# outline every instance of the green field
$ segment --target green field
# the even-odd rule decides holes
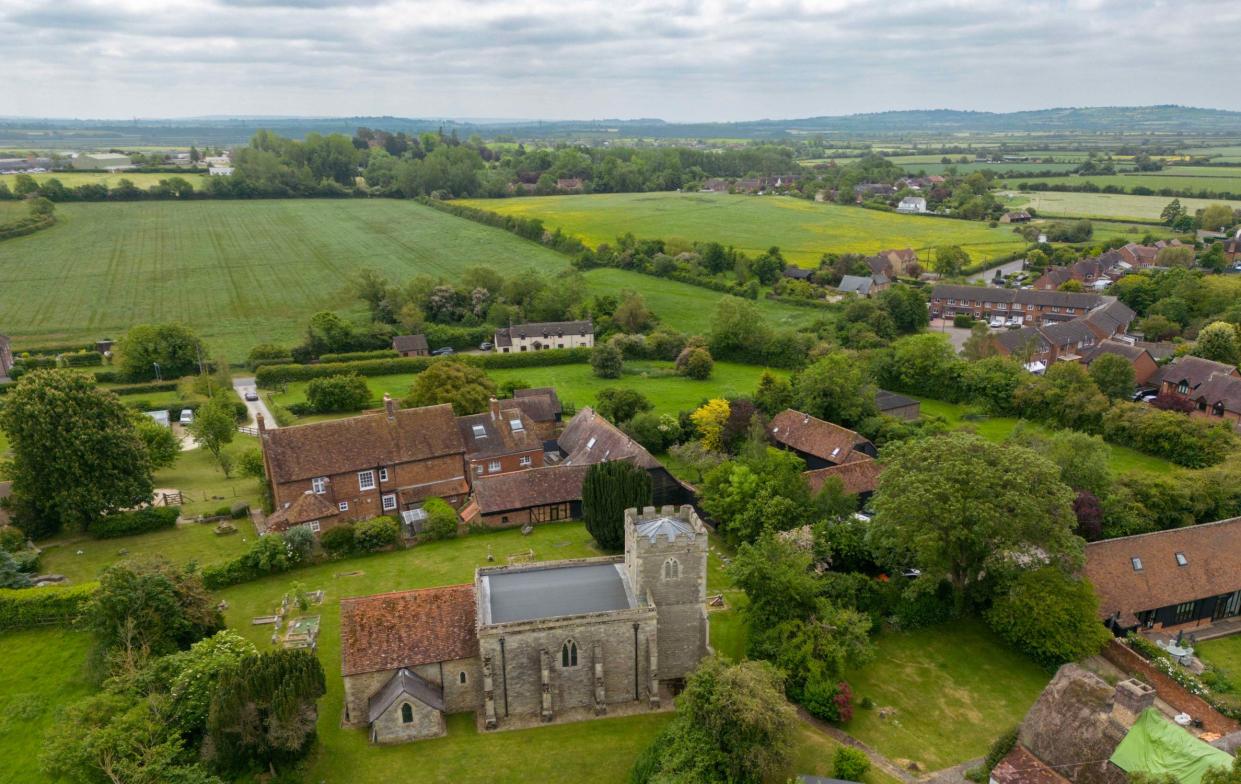
[[[962,245],[976,260],[998,256],[1024,248],[1024,241],[1007,227],[991,229],[985,223],[898,214],[816,202],[788,197],[757,197],[722,194],[644,193],[516,198],[492,200],[466,200],[463,204],[500,213],[540,218],[549,229],[558,227],[593,246],[611,242],[628,231],[640,238],[679,239],[689,241],[718,241],[755,255],[774,245],[780,247],[787,260],[802,266],[816,266],[824,252],[872,254],[884,249],[911,247],[922,252],[944,244]]]
[[[117,185],[121,179],[128,179],[136,186],[144,190],[164,179],[179,177],[189,182],[196,189],[203,188],[208,178],[207,174],[187,171],[182,173],[106,172],[80,171],[62,171],[33,174],[29,176],[41,183],[49,179],[57,179],[66,187],[71,188],[85,184],[100,183],[110,188]]]
[[[1158,172],[1125,173],[1112,175],[1084,175],[1023,179],[1016,177],[1007,178],[1006,185],[1010,187],[1019,187],[1024,183],[1042,182],[1054,187],[1058,185],[1078,186],[1090,183],[1101,187],[1116,186],[1128,192],[1137,187],[1144,187],[1156,191],[1164,189],[1197,194],[1201,191],[1212,193],[1241,193],[1241,169],[1233,168],[1187,167],[1170,167]]]
[[[216,351],[237,362],[258,342],[296,343],[313,313],[329,308],[361,320],[365,311],[350,291],[350,274],[369,267],[399,281],[424,273],[452,280],[471,265],[488,265],[510,276],[530,269],[552,274],[568,269],[567,257],[513,235],[409,202],[392,200],[275,200],[246,202],[219,201],[69,204],[59,207],[60,224],[42,233],[0,242],[0,307],[6,333],[16,338],[16,346],[54,342],[88,342],[104,336],[119,337],[133,324],[179,320],[196,328]],[[714,291],[621,270],[605,269],[587,273],[588,293],[614,293],[627,288],[641,292],[667,325],[686,332],[705,332],[721,294]],[[818,311],[762,301],[756,304],[773,325],[806,324],[822,316]]]
[[[38,759],[44,734],[67,705],[91,693],[93,689],[86,671],[87,655],[91,642],[88,633],[58,628],[0,632],[0,736],[0,780],[8,784],[30,784],[47,781],[39,770]]]
[[[695,408],[706,398],[753,394],[764,367],[717,361],[711,378],[704,380],[695,380],[676,375],[671,362],[643,361],[630,361],[625,363],[625,372],[620,379],[604,379],[596,377],[588,364],[581,364],[497,370],[488,370],[488,374],[498,385],[508,380],[521,380],[534,387],[550,386],[555,388],[562,402],[577,407],[594,406],[598,390],[610,387],[631,388],[638,390],[654,404],[656,412],[673,414]],[[417,374],[366,377],[374,401],[380,401],[385,393],[399,398],[408,394]],[[273,401],[281,405],[305,402],[307,381],[287,384],[285,391],[271,395]],[[787,371],[773,370],[776,375],[786,376]]]
[[[1138,196],[1122,194],[1085,193],[1073,192],[1018,192],[1006,202],[1013,207],[1034,207],[1040,215],[1111,219],[1117,220],[1159,221],[1161,212],[1174,197],[1158,196]],[[1222,201],[1211,199],[1180,198],[1181,205],[1191,212]],[[1241,209],[1241,202],[1225,202],[1237,209]]]

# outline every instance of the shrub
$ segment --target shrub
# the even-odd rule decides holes
[[[230,561],[205,567],[202,571],[204,587],[213,590],[257,579],[266,575],[284,572],[305,561],[314,543],[314,534],[304,527],[300,526],[283,533],[273,533],[261,537],[253,543],[248,551],[237,558]]]
[[[996,738],[984,759],[983,765],[988,776],[995,767],[1012,749],[1018,740],[1019,726],[1015,726]]]
[[[354,529],[356,547],[364,551],[373,552],[389,548],[397,543],[400,533],[399,526],[396,520],[389,516],[381,516],[356,523]]]
[[[430,540],[448,539],[457,536],[458,518],[456,511],[446,502],[439,498],[433,497],[424,502],[423,509],[428,514],[422,530],[423,535]]]
[[[272,343],[263,343],[252,348],[247,358],[247,366],[251,369],[256,369],[263,364],[270,363],[276,361],[293,362],[289,349]]]
[[[623,369],[624,359],[621,350],[615,345],[610,342],[594,346],[590,358],[590,364],[595,375],[600,378],[613,379],[621,377]]]
[[[45,587],[36,590],[24,589],[0,589],[0,630],[16,629],[48,624],[68,624],[74,622],[86,609],[100,586],[97,582],[68,586]]]
[[[1089,582],[1067,576],[1054,566],[1021,573],[1005,591],[999,595],[986,615],[987,622],[999,635],[1043,664],[1055,666],[1096,654],[1111,636],[1106,628],[1098,622],[1098,601]]]
[[[834,754],[833,763],[834,777],[843,780],[860,782],[870,767],[870,759],[865,753],[858,749],[848,746],[839,746]]]
[[[835,683],[823,678],[813,678],[801,689],[801,703],[813,715],[826,721],[835,722],[848,722],[852,717],[852,693],[848,684],[842,681]]]
[[[969,329],[974,322],[974,318],[967,314],[958,313],[953,316],[953,326],[959,328]]]
[[[361,411],[370,404],[371,394],[365,380],[357,374],[349,374],[317,378],[310,381],[306,389],[307,400],[316,412],[323,413]]]
[[[290,364],[266,365],[257,368],[255,374],[257,386],[267,388],[288,383],[351,373],[367,377],[399,374],[420,373],[435,363],[445,361],[438,357],[396,357],[396,358],[326,363],[314,365]],[[500,369],[549,366],[589,362],[591,348],[574,348],[510,354],[457,355],[448,359],[479,367]]]
[[[356,540],[354,527],[353,523],[344,523],[330,528],[322,533],[320,537],[320,544],[324,551],[334,557],[346,555],[352,552],[356,546]]]
[[[1206,419],[1194,418],[1170,411],[1162,411],[1132,403],[1118,402],[1113,405],[1102,418],[1103,435],[1108,441],[1133,448],[1148,454],[1162,456],[1179,465],[1190,468],[1202,468],[1220,463],[1234,447],[1235,439],[1226,424]]]
[[[714,362],[710,352],[705,348],[698,347],[694,348],[687,348],[676,360],[677,372],[695,380],[704,380],[710,377],[713,370]]]
[[[133,535],[174,527],[180,514],[180,507],[148,507],[134,511],[114,513],[93,522],[88,526],[88,533],[99,539],[114,538]]]

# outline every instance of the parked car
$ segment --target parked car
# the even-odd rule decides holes
[[[1135,402],[1150,402],[1154,400],[1158,397],[1158,392],[1155,390],[1146,389],[1142,390],[1138,390],[1134,395],[1132,399]]]
[[[454,349],[451,347],[442,347],[431,352],[433,356],[444,356],[451,355],[455,353]]]
[[[244,399],[251,402],[258,401],[259,397],[258,393],[254,390],[247,390],[244,395]]]
[[[916,568],[909,568],[902,571],[902,576],[912,580],[921,576],[921,571]]]
[[[193,410],[189,409],[183,409],[180,414],[179,423],[183,425],[189,425],[193,423],[194,417]]]
[[[479,350],[484,351],[489,351],[493,349],[493,344],[487,341],[483,341],[483,342],[479,344]]]
[[[1013,316],[1008,319],[1007,325],[1010,329],[1015,328],[1019,328],[1023,326],[1023,321],[1021,316]]]
[[[1004,328],[1005,324],[1005,320],[1004,317],[1000,316],[993,316],[990,321],[990,327],[994,329]]]

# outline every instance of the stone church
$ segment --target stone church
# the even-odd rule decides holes
[[[690,506],[626,510],[624,555],[479,568],[472,584],[344,599],[341,606],[342,673],[345,687],[344,726],[369,728],[372,742],[404,742],[444,734],[444,714],[474,711],[484,729],[500,729],[658,708],[710,650],[706,608],[707,530]]]

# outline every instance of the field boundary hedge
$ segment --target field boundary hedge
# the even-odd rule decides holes
[[[467,355],[448,357],[404,357],[346,362],[324,363],[313,365],[283,364],[259,367],[255,372],[256,385],[266,388],[281,384],[354,373],[364,376],[381,376],[422,372],[436,362],[456,361],[486,369],[500,369],[589,363],[591,348],[573,348],[514,354]]]
[[[0,630],[10,630],[49,625],[70,625],[76,622],[94,596],[99,586],[96,581],[77,585],[19,589],[0,589]]]

